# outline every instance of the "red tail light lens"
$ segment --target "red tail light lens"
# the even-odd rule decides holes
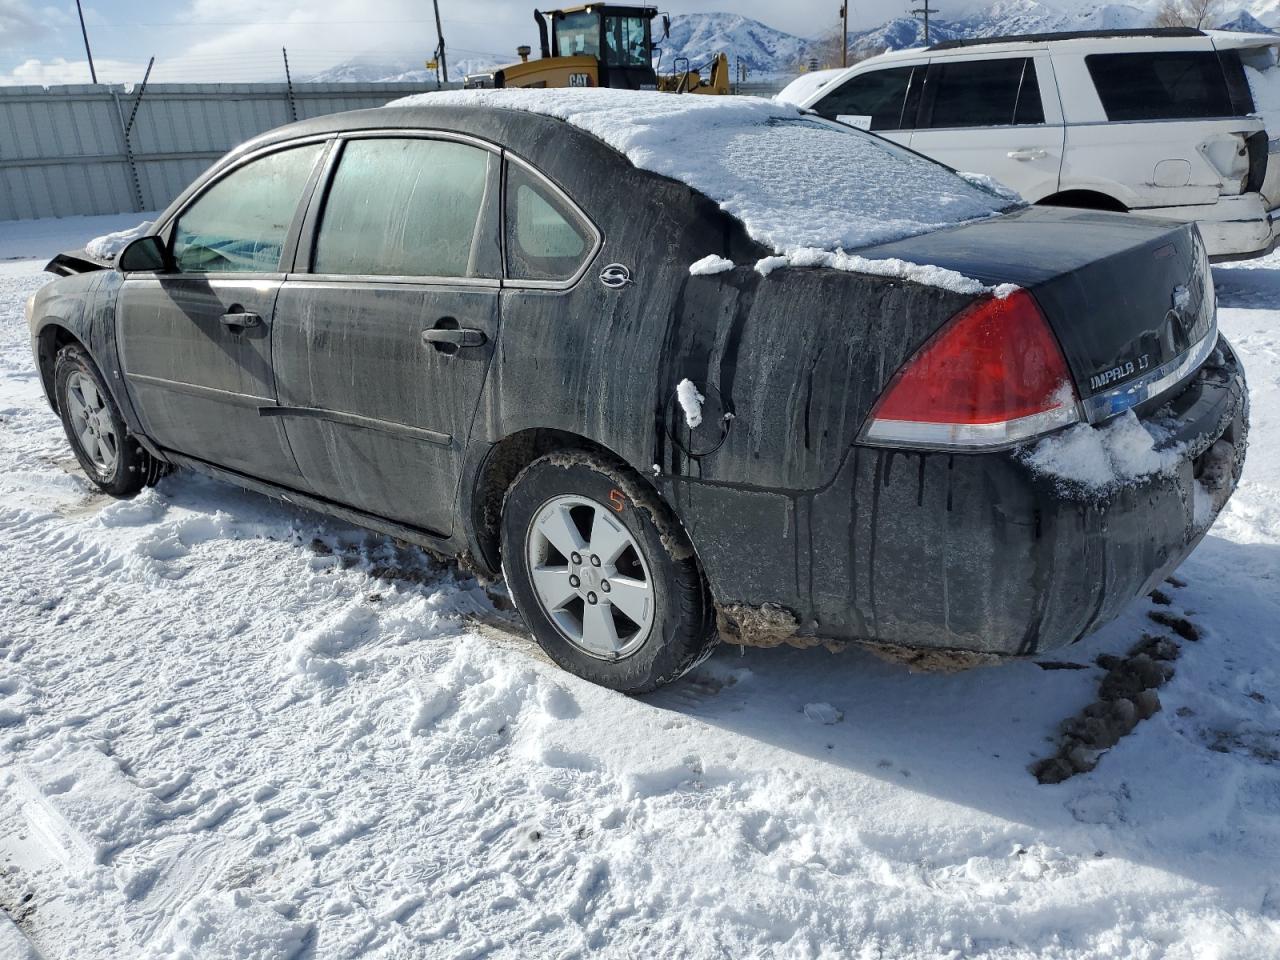
[[[862,431],[861,439],[868,443],[910,447],[978,449],[1009,446],[1080,420],[1078,400],[1062,350],[1032,295],[1020,289],[1003,298],[990,297],[977,301],[955,315],[918,350],[893,377]]]

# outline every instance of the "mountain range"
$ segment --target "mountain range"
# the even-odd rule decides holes
[[[737,77],[737,63],[746,67],[748,80],[766,81],[795,74],[812,60],[832,51],[832,39],[799,37],[735,13],[696,13],[672,16],[669,38],[658,41],[660,72],[672,71],[677,59],[686,59],[693,68],[706,64],[718,51],[729,53]],[[1152,23],[1158,0],[1136,0],[1132,3],[1071,2],[1067,0],[999,0],[949,18],[931,18],[929,42],[963,38],[1070,30],[1142,28]],[[307,79],[319,82],[396,80],[422,82],[435,78],[418,62],[354,58]],[[883,51],[924,45],[923,21],[904,16],[849,34],[849,52],[860,57]],[[1230,29],[1275,33],[1280,26],[1280,0],[1227,0],[1215,24]],[[498,64],[481,56],[450,62],[451,78],[489,70]]]

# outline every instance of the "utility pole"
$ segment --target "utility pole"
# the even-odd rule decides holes
[[[929,6],[929,0],[924,0],[923,6],[919,8],[915,8],[910,11],[917,16],[923,15],[924,43],[927,47],[930,43],[929,36],[929,18],[931,13],[936,14],[938,10]]]
[[[848,67],[848,0],[845,1],[840,8],[840,13],[843,22],[842,35],[842,46],[841,50],[842,58],[842,67]]]
[[[444,83],[448,84],[448,73],[440,12],[439,5],[439,0],[433,0],[438,40],[436,55],[440,68]]]
[[[84,43],[90,71],[92,83],[96,85],[98,81],[88,37],[83,11],[81,4],[81,0],[76,0],[76,4]]]

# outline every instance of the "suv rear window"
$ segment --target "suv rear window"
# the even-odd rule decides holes
[[[869,130],[888,130],[907,129],[913,126],[914,117],[903,118],[904,108],[912,74],[912,66],[873,71],[856,76],[832,91],[812,107],[822,116],[832,120],[841,117],[870,118]]]
[[[1044,123],[1044,115],[1034,62],[1028,58],[1002,58],[981,60],[935,62],[930,66],[925,96],[926,126],[934,128],[979,127]]]
[[[1245,88],[1239,56],[1233,51],[1221,54],[1211,51],[1178,51],[1157,53],[1094,54],[1086,56],[1085,61],[1109,121],[1127,121],[1242,116],[1251,112],[1253,106]]]

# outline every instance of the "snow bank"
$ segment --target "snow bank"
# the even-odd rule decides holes
[[[1131,411],[1127,411],[1100,427],[1080,424],[1037,442],[1023,453],[1024,462],[1037,472],[1090,492],[1104,492],[1122,483],[1140,479],[1176,469],[1182,459],[1182,445],[1172,444],[1157,425],[1142,421]]]
[[[132,241],[147,234],[153,225],[153,221],[145,221],[133,227],[94,238],[86,244],[85,250],[92,258],[103,260],[111,260]]]
[[[180,910],[159,942],[151,950],[148,960],[291,960],[303,950],[313,929],[313,924],[290,921],[269,906],[256,901],[243,891],[198,894]]]
[[[712,275],[733,270],[734,262],[714,254],[710,254],[690,265],[689,270],[690,275]]]
[[[560,118],[610,144],[639,168],[681,181],[712,199],[743,224],[751,237],[780,254],[808,248],[830,251],[853,249],[924,233],[958,223],[992,216],[1009,206],[1007,200],[961,178],[944,167],[885,141],[804,113],[794,106],[752,97],[681,97],[663,93],[594,90],[469,90],[421,94],[394,101],[391,106],[480,106],[513,108]]]
[[[686,424],[690,429],[694,429],[702,424],[702,403],[706,400],[691,381],[685,378],[677,386],[677,398],[684,412]]]

